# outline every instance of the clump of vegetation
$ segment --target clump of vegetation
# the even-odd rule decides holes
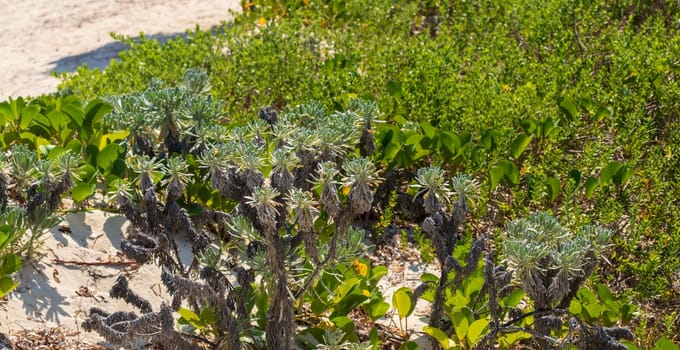
[[[610,246],[612,232],[603,228],[590,225],[583,226],[577,232],[573,232],[561,225],[556,219],[546,212],[538,212],[518,220],[508,223],[501,239],[505,261],[513,275],[519,282],[522,290],[533,302],[534,311],[519,317],[534,316],[533,332],[529,332],[536,340],[538,347],[546,349],[572,342],[580,349],[622,349],[627,348],[616,340],[620,339],[633,340],[633,333],[625,327],[610,327],[592,326],[585,323],[576,315],[571,314],[568,310],[579,289],[594,270],[605,248]],[[550,336],[563,332],[565,315],[569,317],[567,324],[569,331],[566,339],[556,340]],[[501,325],[497,323],[497,331],[518,321],[518,317]],[[495,280],[492,285],[503,287]]]
[[[375,284],[385,271],[360,258],[360,232],[347,228],[348,249],[336,265],[324,263],[330,252],[338,219],[368,226],[376,213],[424,222],[421,230],[434,241],[435,257],[446,273],[422,276],[421,297],[432,302],[437,312],[426,332],[445,344],[467,347],[479,342],[509,346],[533,335],[538,346],[601,339],[628,334],[617,327],[625,323],[650,336],[635,341],[636,346],[652,347],[651,339],[674,336],[680,328],[673,314],[651,318],[645,310],[637,319],[632,304],[649,303],[651,295],[662,305],[673,305],[679,296],[673,279],[679,268],[678,212],[672,204],[678,195],[678,63],[680,6],[674,1],[600,3],[553,0],[539,4],[525,1],[497,2],[304,2],[262,0],[244,3],[244,12],[230,25],[211,32],[198,30],[162,45],[152,40],[121,38],[131,47],[104,71],[84,68],[65,78],[60,93],[30,101],[19,99],[0,103],[1,142],[4,151],[22,143],[44,160],[69,152],[80,168],[70,190],[75,203],[85,206],[96,191],[111,192],[137,228],[129,236],[128,254],[167,265],[169,274],[191,279],[204,265],[225,272],[254,257],[277,272],[253,287],[258,312],[252,319],[258,331],[267,329],[268,295],[284,295],[282,278],[295,298],[299,289],[304,303],[292,305],[296,312],[329,319],[338,329],[331,331],[319,320],[296,339],[296,344],[336,346],[360,340],[345,315],[357,307],[373,322],[387,309]],[[528,239],[515,225],[531,227],[530,232],[543,230],[527,212],[553,212],[575,229],[594,222],[610,228],[611,249],[600,252],[612,264],[595,270],[600,255],[588,241],[517,244]],[[185,302],[181,322],[207,338],[221,338],[209,298]],[[443,171],[465,172],[479,181],[473,200],[462,204],[443,177]],[[180,223],[184,234],[197,239],[195,262],[181,262],[168,231]],[[50,165],[43,162],[39,172],[49,179],[37,186],[37,194],[56,184]],[[26,171],[12,174],[24,192],[36,183]],[[531,299],[535,314],[512,315],[523,297]],[[407,290],[396,296],[401,316],[409,313]],[[416,179],[418,196],[408,196],[403,179]],[[285,258],[264,240],[279,235]],[[255,331],[242,338],[262,345],[266,338]],[[492,231],[510,221],[508,232],[491,240]],[[496,245],[509,266],[498,263],[492,245]],[[274,307],[290,311],[291,296]],[[386,179],[374,195],[377,173]],[[586,237],[560,226],[568,237]],[[375,124],[379,110],[387,123]],[[523,288],[513,288],[512,274]],[[487,255],[480,265],[482,245]],[[231,294],[218,288],[220,298]],[[608,341],[597,346],[620,346]]]
[[[194,105],[205,89],[197,89],[198,95],[191,96],[189,84],[182,87],[157,90],[152,86],[143,93],[118,97],[112,116],[118,123],[141,122],[136,130],[157,131],[162,144],[148,143],[149,133],[130,134],[130,169],[137,175],[131,186],[119,181],[113,196],[118,207],[132,223],[121,248],[125,254],[141,263],[155,262],[164,267],[162,281],[174,299],[171,305],[162,305],[159,312],[152,312],[149,301],[141,300],[128,288],[123,277],[112,291],[113,296],[123,298],[143,312],[140,316],[129,313],[107,313],[94,308],[83,327],[97,331],[113,343],[125,346],[147,342],[185,349],[191,336],[173,329],[169,311],[179,311],[183,321],[210,338],[198,338],[209,344],[240,348],[244,340],[271,348],[292,348],[298,332],[295,316],[301,302],[318,281],[344,265],[354,264],[366,251],[362,231],[351,227],[354,219],[370,210],[373,199],[373,189],[380,179],[374,165],[366,158],[353,156],[353,150],[372,149],[372,139],[360,135],[370,132],[370,121],[378,112],[370,101],[352,101],[347,111],[328,113],[318,104],[302,105],[279,114],[270,108],[260,109],[261,119],[221,134],[208,133],[195,137],[200,129],[209,129],[218,126],[215,113],[203,119],[180,112],[202,110]],[[190,189],[205,181],[220,199],[190,215],[183,206],[194,204],[186,201]],[[193,262],[182,262],[178,240],[182,236],[192,243]],[[164,330],[151,337],[142,335],[149,326]],[[193,116],[191,122],[180,124],[177,115]],[[139,117],[159,110],[164,112],[144,121]],[[187,80],[207,79],[189,71]],[[259,300],[256,312],[251,301],[253,297]],[[165,97],[154,100],[148,95]]]
[[[61,203],[61,197],[73,188],[75,179],[79,178],[79,167],[82,160],[68,151],[55,155],[55,158],[39,158],[39,154],[22,144],[12,147],[8,153],[0,153],[0,297],[4,296],[17,287],[18,283],[12,280],[10,276],[21,268],[21,261],[32,261],[39,258],[39,249],[45,234],[62,220],[55,214]]]

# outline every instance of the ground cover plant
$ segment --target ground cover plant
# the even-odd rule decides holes
[[[161,280],[173,298],[171,305],[163,303],[157,309],[130,288],[122,275],[111,290],[111,297],[124,299],[142,313],[92,309],[82,328],[98,332],[112,344],[127,347],[164,344],[168,348],[200,348],[200,343],[213,348],[314,348],[330,346],[373,348],[386,341],[374,322],[384,316],[389,308],[376,284],[388,270],[364,261],[367,248],[364,232],[357,225],[367,225],[374,206],[374,190],[381,181],[380,172],[367,157],[375,152],[372,127],[381,115],[376,102],[351,98],[345,110],[328,112],[318,101],[289,108],[280,113],[269,107],[259,109],[259,118],[244,126],[225,129],[218,117],[222,101],[211,100],[207,74],[195,69],[187,70],[182,86],[170,86],[154,80],[145,91],[105,98],[114,106],[101,116],[104,129],[122,138],[105,146],[115,145],[114,159],[126,159],[122,176],[98,185],[111,187],[110,198],[132,223],[120,246],[123,252],[141,264],[155,262],[164,268]],[[599,326],[597,315],[582,319],[577,307],[570,308],[579,288],[596,266],[596,256],[602,253],[612,233],[588,225],[574,242],[556,243],[570,234],[545,212],[508,224],[504,241],[506,262],[499,269],[489,251],[484,277],[480,260],[489,231],[455,253],[458,241],[466,239],[465,221],[472,208],[478,208],[479,183],[468,176],[456,175],[449,184],[439,166],[418,169],[407,204],[422,203],[426,215],[421,228],[430,240],[443,271],[439,277],[423,275],[423,284],[414,291],[399,289],[391,302],[401,318],[409,316],[417,299],[423,296],[434,303],[428,326],[422,330],[444,348],[510,345],[529,337],[540,349],[572,343],[580,348],[621,348],[618,338],[633,339],[628,328]],[[35,194],[41,183],[47,191],[28,197],[29,206],[40,199],[54,211],[63,192],[72,188],[85,160],[65,149],[56,156],[57,172],[48,158],[35,167],[39,180],[28,191]],[[36,157],[30,143],[17,145],[10,151],[18,174],[32,174],[30,157]],[[509,278],[515,271],[520,276],[522,292],[500,302],[513,287]],[[533,312],[512,308],[523,294],[533,298]],[[193,259],[182,261],[178,239],[190,240]],[[532,254],[514,253],[529,243],[538,243]],[[311,317],[323,320],[302,326],[297,319]],[[514,319],[501,324],[501,313],[515,313]],[[412,347],[407,326],[403,346]],[[46,157],[55,148],[37,147]],[[376,190],[394,192],[394,183]],[[365,318],[346,316],[360,309]],[[570,316],[568,325],[563,322],[564,314]],[[450,213],[445,203],[454,202]],[[447,319],[453,329],[442,326]],[[371,329],[360,333],[358,327]]]
[[[200,31],[163,47],[152,41],[130,42],[131,50],[104,71],[82,69],[63,83],[63,88],[85,98],[142,90],[154,75],[171,83],[181,81],[184,70],[196,65],[208,72],[215,96],[225,100],[227,119],[241,124],[263,105],[282,107],[315,99],[334,109],[352,95],[373,97],[391,123],[380,126],[375,135],[381,148],[379,160],[392,166],[407,167],[442,162],[447,168],[462,169],[489,180],[490,194],[482,196],[509,217],[515,217],[528,207],[538,209],[549,207],[575,215],[586,211],[601,223],[624,228],[614,239],[617,249],[611,260],[618,271],[616,279],[623,288],[635,287],[637,298],[669,303],[677,299],[672,283],[680,265],[676,260],[661,260],[660,256],[675,256],[679,246],[673,199],[677,191],[677,89],[677,4],[673,2],[571,3],[567,1],[535,2],[469,2],[454,4],[409,2],[368,4],[320,2],[316,4],[253,2],[235,23],[212,34]]]
[[[349,110],[365,118],[360,139],[375,138],[375,153],[365,144],[352,152],[371,157],[389,186],[376,190],[373,215],[389,211],[418,224],[432,213],[413,203],[434,198],[425,191],[413,199],[419,189],[402,190],[414,179],[436,191],[434,171],[420,174],[419,167],[434,165],[453,174],[462,170],[480,182],[478,197],[460,236],[460,250],[434,250],[441,267],[452,256],[464,262],[476,246],[471,236],[491,235],[487,246],[505,247],[508,237],[491,233],[540,211],[549,211],[574,232],[587,225],[605,225],[611,232],[612,247],[603,253],[607,262],[598,266],[582,288],[571,288],[571,304],[558,306],[587,323],[563,322],[555,334],[529,327],[543,316],[521,318],[523,330],[497,339],[506,346],[528,336],[526,330],[550,337],[560,332],[591,329],[589,324],[633,326],[637,346],[650,349],[661,336],[674,339],[680,328],[677,315],[680,233],[677,226],[678,164],[677,72],[679,7],[672,1],[585,3],[565,1],[460,2],[244,2],[244,12],[233,23],[213,32],[197,31],[162,46],[151,40],[127,41],[131,49],[104,71],[82,68],[64,80],[61,92],[32,101],[11,100],[1,105],[4,150],[20,143],[52,158],[70,149],[82,171],[71,194],[82,204],[98,189],[128,198],[118,188],[138,176],[128,210],[142,233],[148,233],[148,220],[165,220],[161,213],[183,209],[196,217],[237,208],[251,212],[250,224],[258,226],[255,212],[217,177],[246,175],[242,188],[252,188],[268,175],[272,183],[305,178],[317,170],[302,158],[300,163],[279,152],[264,163],[255,153],[262,141],[272,151],[271,133],[280,138],[274,121],[284,110],[310,119]],[[470,337],[461,322],[486,331],[500,316],[491,311],[494,297],[509,308],[521,300],[520,292],[499,298],[489,276],[502,273],[490,268],[512,255],[498,248],[495,257],[485,257],[465,279],[457,268],[452,288],[447,275],[423,277],[451,287],[451,320],[460,320],[446,336],[459,346],[472,346],[473,340],[485,339],[480,330]],[[367,266],[371,273],[360,274],[361,258],[336,271],[316,273],[328,290],[349,291],[346,300],[334,298],[322,288],[311,288],[319,300],[307,299],[317,317],[329,309],[351,311],[366,290],[370,296],[370,318],[379,317],[385,307],[374,286],[383,270]],[[214,333],[210,314],[197,302],[181,316],[196,329]],[[340,343],[354,336],[345,319],[334,321],[343,333],[310,332],[314,340]],[[172,252],[150,246],[156,258],[189,276],[191,269],[172,257]],[[245,149],[213,148],[228,137],[256,141]],[[288,193],[276,187],[278,194],[260,192],[259,203],[270,203],[281,213],[284,201],[266,201]],[[555,302],[538,301],[525,289],[523,293],[536,309],[555,308]],[[489,308],[482,318],[461,310],[480,310],[467,302],[474,299]],[[208,220],[198,226],[215,234],[226,229]],[[356,96],[374,99],[378,105],[351,106]],[[371,124],[371,111],[381,110],[386,123]],[[300,180],[293,186],[309,190],[310,185]],[[436,310],[443,296],[431,295]],[[180,336],[166,323],[167,335]],[[219,162],[219,158],[236,159],[235,164]],[[315,200],[300,195],[296,199],[308,203]],[[339,274],[352,283],[337,283]],[[157,204],[138,204],[155,197]],[[256,114],[268,123],[254,122]],[[306,135],[295,142],[311,142]],[[138,237],[142,245],[153,242]],[[554,272],[547,264],[539,269]]]

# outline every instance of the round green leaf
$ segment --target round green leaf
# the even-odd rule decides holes
[[[394,293],[392,303],[393,308],[396,309],[401,319],[409,316],[412,311],[411,291],[406,288],[401,288]]]

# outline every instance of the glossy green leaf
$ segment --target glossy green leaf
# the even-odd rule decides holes
[[[441,131],[439,137],[440,135],[440,140],[441,146],[440,148],[443,153],[445,157],[449,159],[454,157],[457,153],[461,145],[460,139],[454,133],[447,131]]]
[[[436,129],[435,127],[431,125],[429,121],[423,119],[420,123],[421,128],[424,134],[431,139],[435,137]]]
[[[416,343],[412,341],[406,341],[399,346],[399,350],[417,350],[419,349],[419,345]]]
[[[92,183],[92,184],[84,182],[76,185],[72,190],[72,198],[74,202],[79,203],[86,199],[94,193],[96,188],[96,184]]]
[[[586,198],[590,199],[593,195],[599,184],[599,183],[598,179],[594,177],[591,177],[586,180],[585,184]]]
[[[339,286],[335,292],[335,297],[334,302],[336,303],[340,302],[340,300],[346,297],[354,287],[355,286],[360,283],[359,279],[355,277],[353,277],[346,280]]]
[[[202,328],[203,325],[200,322],[200,318],[197,314],[190,310],[185,308],[181,308],[177,311],[183,321],[198,329]]]
[[[616,173],[613,177],[612,180],[613,181],[615,185],[620,186],[625,185],[635,173],[635,170],[627,165],[623,164],[621,167]]]
[[[606,302],[614,302],[615,298],[611,292],[608,286],[604,284],[599,283],[595,285],[595,290],[597,294],[601,301]]]
[[[580,301],[576,299],[573,299],[568,309],[570,313],[576,315],[580,315],[583,309]]]
[[[122,140],[128,137],[130,133],[128,130],[120,130],[114,132],[103,135],[102,136],[100,140],[98,145],[98,149],[100,150],[104,149],[107,145],[113,142],[120,140]]]
[[[98,168],[103,171],[107,170],[123,151],[123,148],[119,145],[115,143],[109,144],[98,152],[96,160]]]
[[[386,302],[380,302],[376,304],[375,304],[370,307],[370,311],[369,314],[372,320],[375,321],[385,316],[385,314],[389,311],[390,305]]]
[[[572,169],[569,173],[568,175],[569,177],[573,182],[574,183],[573,188],[576,188],[581,184],[582,178],[581,172],[575,169]]]
[[[217,316],[215,312],[215,308],[213,307],[204,307],[200,312],[199,317],[202,322],[207,323],[213,323],[217,322]]]
[[[345,334],[350,334],[348,333],[354,332],[355,327],[354,323],[351,318],[348,317],[343,315],[344,316],[339,316],[332,319],[331,320],[336,326],[338,328],[343,330]]]
[[[470,345],[476,344],[483,336],[489,324],[489,321],[485,319],[478,319],[473,322],[469,325],[467,335],[467,339]]]
[[[561,189],[561,185],[558,179],[554,178],[549,178],[545,180],[545,183],[548,195],[551,201],[555,201],[559,195]]]
[[[468,332],[469,322],[468,318],[466,314],[460,311],[454,311],[452,314],[452,318],[453,326],[458,340],[463,340]]]
[[[439,282],[439,277],[433,274],[428,272],[424,272],[420,277],[420,281],[425,282],[429,281],[430,282]]]
[[[568,119],[573,120],[571,121],[576,120],[579,116],[578,108],[574,101],[568,97],[564,97],[560,100],[558,105],[560,109]]]
[[[36,116],[39,112],[39,108],[36,106],[27,106],[21,110],[19,127],[22,129],[27,129],[32,122],[33,122],[34,116]]]
[[[524,294],[523,290],[519,289],[514,289],[509,295],[502,299],[502,305],[506,307],[514,307],[518,305],[522,300],[525,294]]]
[[[583,306],[587,314],[591,319],[595,319],[599,317],[600,315],[604,310],[602,306],[596,303],[590,303],[588,304],[583,305]]]
[[[543,137],[548,138],[552,138],[556,136],[560,132],[560,128],[556,122],[553,122],[552,118],[548,117],[542,122],[541,127],[541,133]]]
[[[479,276],[477,277],[473,277],[470,281],[465,287],[465,295],[469,297],[472,297],[481,290],[485,282],[484,277]]]
[[[654,350],[680,350],[680,347],[668,339],[663,338],[658,340],[657,340],[653,349]]]
[[[8,275],[13,273],[17,271],[21,268],[21,261],[18,255],[11,253],[6,254],[0,261],[1,262],[0,269],[0,275]]]
[[[519,182],[519,170],[515,164],[511,162],[506,160],[501,160],[498,165],[502,167],[504,171],[504,175],[508,182],[513,185],[517,185]]]
[[[1,278],[0,276],[0,298],[1,298],[8,294],[13,290],[19,285],[19,283],[6,276],[2,276]]]
[[[510,153],[514,159],[521,157],[520,156],[531,142],[533,137],[522,134],[519,134],[512,142],[510,146]]]
[[[621,314],[621,320],[624,322],[628,322],[634,318],[635,314],[636,308],[634,305],[627,303],[623,303],[621,306],[620,310]]]
[[[360,289],[355,289],[343,298],[336,303],[333,313],[328,317],[333,318],[338,316],[346,315],[367,300],[368,300],[368,297],[362,294]]]
[[[371,275],[370,282],[373,284],[377,284],[378,281],[389,272],[386,266],[384,266],[380,265],[380,266],[373,267],[371,270]]]
[[[49,124],[46,125],[51,125],[54,130],[59,130],[67,125],[69,120],[67,115],[62,112],[58,110],[54,110],[49,112],[47,116],[46,120]],[[39,122],[39,118],[35,118],[35,122]]]
[[[420,145],[421,141],[426,138],[425,137],[424,135],[416,134],[409,136],[404,143],[406,145]]]
[[[600,183],[601,185],[605,185],[609,183],[623,165],[622,163],[616,161],[612,161],[607,164],[602,170],[600,176]]]
[[[396,309],[401,319],[409,316],[413,310],[413,307],[411,299],[412,295],[411,291],[407,288],[399,288],[394,294],[392,300],[392,305],[394,309]]]
[[[422,330],[423,330],[423,332],[429,335],[438,341],[443,349],[448,349],[452,346],[452,342],[450,338],[444,332],[437,328],[429,326],[424,326]]]
[[[537,128],[537,125],[535,121],[530,119],[524,119],[519,121],[519,123],[522,128],[526,133],[530,134],[534,134]]]
[[[327,311],[329,306],[321,300],[317,299],[314,299],[311,304],[310,306],[313,313],[318,316],[323,314]]]
[[[503,177],[505,173],[505,169],[502,166],[498,165],[489,170],[490,188],[492,190],[499,184]]]

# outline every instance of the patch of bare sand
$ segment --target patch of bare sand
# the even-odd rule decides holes
[[[100,211],[69,213],[60,226],[53,229],[46,235],[44,243],[40,251],[46,254],[33,264],[26,264],[20,271],[17,277],[21,284],[0,307],[0,333],[8,334],[16,331],[46,329],[58,326],[62,327],[70,336],[86,344],[95,344],[103,340],[98,334],[90,332],[79,332],[81,324],[92,306],[108,311],[138,311],[123,301],[109,297],[109,290],[121,274],[127,276],[133,290],[152,303],[152,307],[157,309],[162,301],[171,301],[160,281],[160,269],[151,263],[141,266],[123,256],[119,249],[124,230],[128,224],[124,216]]]
[[[2,17],[0,24],[0,102],[10,97],[34,96],[55,91],[60,79],[51,76],[50,72],[69,72],[83,64],[93,67],[103,68],[126,47],[110,38],[111,32],[138,37],[140,32],[162,39],[176,36],[198,25],[203,29],[208,29],[231,17],[230,10],[240,10],[240,0],[188,0],[178,1],[156,0],[36,0],[18,1],[14,0],[0,0],[0,10]]]

